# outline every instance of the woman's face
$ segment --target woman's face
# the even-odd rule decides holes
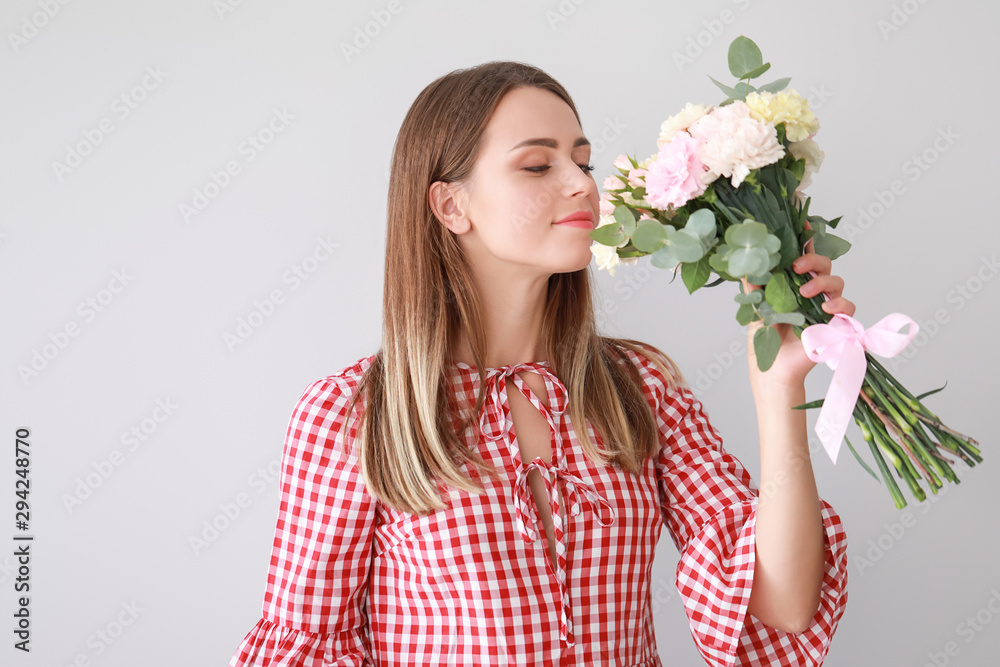
[[[592,259],[590,230],[596,227],[599,211],[599,192],[590,168],[591,147],[570,107],[554,93],[534,87],[521,87],[504,95],[487,126],[480,154],[460,199],[464,218],[461,229],[452,226],[470,260],[481,267],[495,264],[494,260],[534,267],[546,275],[579,270],[586,267]],[[586,227],[555,223],[567,216],[579,212],[590,214],[590,220]]]

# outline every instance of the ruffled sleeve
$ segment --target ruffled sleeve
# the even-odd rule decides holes
[[[351,398],[350,384],[343,377],[331,376],[309,384],[296,406],[289,424],[283,451],[279,509],[261,617],[243,640],[228,666],[338,667],[372,665],[366,603],[376,503],[366,490],[353,450],[348,457],[342,445],[356,434],[355,416],[346,434],[347,408]]]
[[[668,391],[658,380],[658,416],[662,445],[656,466],[662,516],[681,555],[676,571],[676,582],[696,645],[707,665],[714,667],[731,667],[738,665],[801,666],[822,664],[847,602],[847,539],[839,516],[827,502],[820,500],[825,531],[825,568],[820,607],[810,626],[802,633],[789,633],[765,625],[748,612],[755,562],[755,524],[758,490],[742,463],[723,449],[721,436],[710,423],[701,403],[687,386]]]

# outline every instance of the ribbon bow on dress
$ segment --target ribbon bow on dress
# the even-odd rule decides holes
[[[506,437],[513,423],[509,408],[506,379],[512,378],[515,385],[548,421],[553,437],[552,463],[547,463],[540,457],[519,466],[514,487],[514,503],[517,526],[523,540],[529,544],[538,538],[537,524],[538,520],[537,508],[531,496],[528,473],[537,469],[545,485],[553,524],[556,554],[556,571],[562,602],[560,633],[562,639],[573,646],[572,617],[566,575],[566,551],[562,518],[560,513],[561,495],[557,480],[561,480],[566,490],[567,505],[571,516],[578,516],[582,510],[581,495],[597,516],[601,526],[610,526],[616,518],[613,506],[588,483],[565,469],[559,427],[555,418],[566,412],[568,393],[565,386],[552,372],[547,362],[527,362],[490,370],[483,411],[480,416],[480,430],[485,438],[496,441]],[[538,373],[545,380],[550,406],[546,406],[517,373],[525,370]],[[515,448],[511,455],[520,462],[520,449]]]

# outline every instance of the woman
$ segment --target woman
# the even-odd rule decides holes
[[[788,409],[805,401],[804,378],[813,365],[790,329],[769,372],[758,372],[749,331],[748,359],[760,430],[762,495],[741,463],[723,450],[721,439],[671,359],[653,346],[597,335],[587,267],[600,201],[576,108],[565,89],[543,72],[520,62],[494,62],[444,75],[421,91],[402,124],[394,149],[388,199],[383,342],[378,352],[308,386],[292,414],[284,449],[281,500],[262,617],[244,640],[229,665],[660,665],[653,632],[650,583],[654,550],[664,524],[681,554],[676,580],[698,649],[708,665],[820,665],[846,604],[846,540],[838,514],[818,497],[810,463],[804,412]],[[855,312],[827,258],[807,252],[796,270],[818,274],[801,289],[804,295],[827,292],[826,313]]]

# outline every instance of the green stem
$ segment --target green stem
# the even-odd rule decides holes
[[[900,445],[920,469],[935,493],[942,483],[935,474],[927,468],[933,468],[941,475],[947,477],[946,473],[940,469],[940,465],[925,449],[922,442],[914,436],[914,432],[912,426],[904,420],[888,397],[873,388],[871,376],[879,372],[875,371],[864,377],[864,396],[879,403],[882,409],[887,415],[887,431],[891,429],[898,437]]]
[[[865,352],[869,363],[879,369],[887,379],[900,390],[901,394],[910,400],[906,401],[918,418],[940,429],[948,432],[958,440],[964,440],[972,449],[978,456],[979,450],[974,446],[979,443],[971,438],[955,431],[944,425],[938,416],[927,408],[917,399],[877,361],[872,354]]]
[[[952,462],[938,453],[937,448],[957,455],[964,459],[968,458],[960,448],[953,446],[947,439],[941,442],[936,442],[925,432],[920,420],[910,408],[911,402],[894,387],[878,368],[870,367],[866,379],[872,380],[874,385],[878,386],[887,401],[891,402],[909,425],[911,429],[910,436],[915,441],[926,461],[930,465],[943,477],[949,481],[954,482],[957,478],[951,467]],[[936,487],[932,486],[931,491],[936,494]]]
[[[861,392],[860,397],[865,401],[873,416],[873,420],[880,427],[874,430],[876,436],[884,436],[886,442],[890,444],[902,455],[904,450],[903,460],[914,477],[920,477],[913,465],[915,463],[931,485],[940,484],[936,479],[932,477],[921,462],[910,448],[905,439],[896,429],[889,419],[878,408],[867,393]],[[890,430],[896,433],[899,437],[899,442],[890,436]]]
[[[904,480],[909,484],[910,474],[904,462],[905,457],[901,458],[883,439],[880,435],[878,421],[870,416],[864,404],[859,404],[862,416],[870,437],[871,437],[877,446],[877,451],[881,451],[889,460],[894,466],[899,477]],[[893,478],[893,484],[901,500],[897,502],[897,508],[906,505],[905,499],[902,499],[902,495]]]
[[[867,420],[860,408],[856,406],[855,413],[855,418],[862,432],[864,439],[868,444],[878,467],[897,509],[901,509],[907,505],[906,501],[902,494],[881,454],[870,430],[867,424]]]

